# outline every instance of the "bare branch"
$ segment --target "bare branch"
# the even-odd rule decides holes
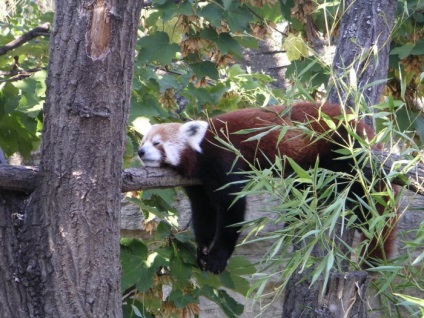
[[[0,56],[5,54],[10,51],[39,36],[47,36],[51,35],[49,30],[50,26],[49,23],[46,23],[42,25],[33,29],[14,40],[1,47],[0,48]]]
[[[34,73],[46,68],[31,68],[33,69],[22,70],[18,70],[20,71],[15,70],[8,72],[0,72],[0,76],[13,76],[7,79],[0,80],[0,84],[2,82],[11,82],[21,80],[29,77],[33,75],[33,73]]]
[[[38,176],[38,167],[22,166],[18,166],[8,165],[2,164],[4,165],[0,165],[0,188],[4,189],[17,191],[29,193],[35,189]]]
[[[37,67],[39,68],[33,68],[22,70],[3,71],[0,71],[0,76],[14,76],[22,74],[33,73],[37,72],[43,69],[47,69],[45,68],[41,68]]]
[[[167,168],[154,168],[148,167],[146,168],[131,168],[123,170],[122,179],[122,192],[128,192],[142,189],[163,188],[200,184],[200,180],[183,178],[179,174],[172,170]],[[30,193],[35,189],[39,171],[38,172],[38,167],[24,166],[0,165],[0,189],[5,189]]]
[[[168,168],[158,168],[146,167],[144,168],[128,168],[123,171],[122,179],[122,192],[136,191],[137,190],[144,189],[142,190],[157,188],[169,188],[178,186],[199,185],[201,180],[184,178],[173,170]],[[0,180],[1,178],[1,171],[0,173]],[[0,182],[0,188],[1,186],[1,180]]]

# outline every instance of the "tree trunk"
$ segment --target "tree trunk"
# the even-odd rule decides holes
[[[91,2],[73,1],[56,1],[56,10],[50,45],[46,103],[44,109],[44,126],[41,164],[37,187],[30,197],[2,192],[1,209],[2,216],[0,265],[2,274],[0,280],[3,292],[7,290],[6,301],[0,304],[1,317],[121,317],[119,244],[121,175],[125,135],[130,98],[136,33],[142,1],[108,1],[100,0]]]
[[[333,63],[334,78],[332,87],[328,95],[328,101],[338,104],[352,106],[358,102],[358,91],[361,92],[366,104],[371,105],[379,102],[387,75],[390,45],[390,35],[393,25],[397,2],[393,0],[346,0],[344,13],[342,18],[337,48]],[[283,303],[283,317],[354,317],[361,318],[368,317],[364,299],[364,294],[368,285],[367,272],[347,273],[331,273],[327,287],[322,284],[310,286],[310,272],[296,273],[292,276],[287,285]],[[345,230],[343,240],[346,244],[351,245],[353,241],[353,230]],[[318,245],[314,251],[314,255],[323,257],[323,252]],[[372,118],[366,118],[367,123],[372,124]],[[343,249],[343,242],[338,246]],[[335,235],[341,231],[334,231]]]
[[[328,95],[328,100],[335,103],[352,106],[361,101],[357,98],[363,98],[366,105],[373,105],[379,103],[386,82],[388,69],[391,36],[397,4],[397,0],[346,0],[344,14],[342,18],[337,47],[333,63],[334,75],[332,79],[333,85]],[[371,118],[366,118],[367,123],[372,124]]]
[[[350,317],[363,318],[368,317],[367,310],[367,305],[365,301],[369,281],[367,272],[362,271],[352,272],[348,272],[348,260],[342,264],[341,273],[335,272],[331,273],[327,283],[322,276],[312,286],[310,277],[312,277],[314,268],[308,268],[301,272],[294,272],[285,289],[283,304],[283,318],[295,318],[299,317],[308,318],[318,317],[325,318],[335,318]],[[354,232],[345,230],[339,239],[335,238],[335,242],[338,242],[339,252],[349,257],[349,252],[345,245],[351,245],[353,241]],[[325,256],[324,251],[321,246],[316,245],[311,253],[315,257],[321,258]],[[336,236],[341,233],[341,224],[338,224],[337,228],[334,232]],[[297,250],[297,245],[293,247]]]
[[[351,272],[343,275],[331,275],[325,287],[322,279],[311,286],[307,279],[299,282],[292,286],[287,286],[285,293],[285,299],[287,299],[283,307],[283,313],[282,317],[289,318],[311,318],[315,317],[326,318],[334,318],[353,317],[357,318],[364,317],[368,317],[366,300],[366,291],[370,280],[366,272]],[[312,273],[307,269],[305,273],[299,274],[296,273],[295,276],[304,276]],[[323,288],[325,292],[322,292]]]

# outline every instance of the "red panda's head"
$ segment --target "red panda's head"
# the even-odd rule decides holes
[[[192,149],[197,152],[201,153],[202,151],[200,145],[206,133],[208,127],[208,123],[203,121],[191,121],[183,124],[179,123],[169,123],[153,125],[143,138],[142,141],[141,147],[138,152],[139,155],[145,165],[157,167],[167,164],[176,167],[181,164],[181,154],[187,149]]]

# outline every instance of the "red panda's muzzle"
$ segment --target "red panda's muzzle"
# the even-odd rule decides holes
[[[156,167],[157,167],[161,166],[164,161],[164,154],[163,149],[158,149],[155,147],[151,145],[147,144],[145,144],[138,150],[138,154],[143,163],[147,166]]]

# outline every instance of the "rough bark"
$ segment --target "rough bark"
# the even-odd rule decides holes
[[[33,278],[37,279],[29,273],[22,275],[26,270],[19,261],[22,257],[23,250],[20,240],[23,232],[24,216],[24,204],[28,196],[24,194],[2,190],[0,193],[0,285],[0,311],[2,317],[17,317],[24,316],[29,302],[29,297],[35,296],[36,290],[28,288],[32,283]],[[36,307],[31,311],[39,313],[40,311],[36,304],[31,305]]]
[[[46,100],[44,111],[44,126],[41,163],[35,189],[24,203],[23,199],[2,190],[1,212],[7,215],[0,233],[15,231],[17,235],[11,235],[11,240],[0,244],[5,253],[0,256],[1,271],[6,273],[0,277],[2,293],[7,293],[6,302],[0,303],[0,311],[4,317],[121,317],[121,309],[119,248],[121,173],[132,78],[135,38],[142,1],[100,1],[88,2],[74,0],[57,2],[53,29],[51,35]],[[17,215],[19,226],[14,228],[13,215]]]
[[[359,317],[363,318],[368,317],[366,299],[365,295],[368,287],[369,279],[367,272],[362,271],[352,272],[348,272],[347,261],[341,269],[342,273],[333,272],[329,276],[328,282],[325,282],[323,277],[320,277],[317,282],[311,285],[311,278],[314,268],[308,268],[301,272],[294,272],[285,289],[283,304],[283,312],[282,317],[293,318],[301,317],[310,318],[316,317],[327,318],[352,317]],[[348,256],[349,254],[345,244],[347,242],[353,242],[354,236],[354,231],[347,231],[345,229],[338,245],[340,252]],[[312,252],[314,257],[324,257],[324,251],[317,245]],[[340,230],[336,230],[335,233],[340,233]]]
[[[338,41],[332,68],[334,73],[332,80],[333,86],[328,95],[328,100],[335,103],[352,106],[358,101],[359,92],[367,105],[373,105],[379,102],[386,82],[388,69],[390,44],[390,37],[393,26],[397,4],[397,0],[346,0],[344,4],[345,10],[342,18]],[[372,118],[365,119],[370,123]]]
[[[311,286],[306,279],[296,285],[286,289],[286,301],[283,307],[283,317],[292,318],[303,317],[307,318],[312,317],[328,318],[351,317],[367,317],[367,307],[365,302],[364,302],[369,281],[368,276],[366,272],[351,272],[344,275],[331,275],[327,284],[324,295],[320,298],[321,291],[324,287],[322,281]],[[295,276],[303,276],[311,273],[303,273],[301,274],[295,274]]]

